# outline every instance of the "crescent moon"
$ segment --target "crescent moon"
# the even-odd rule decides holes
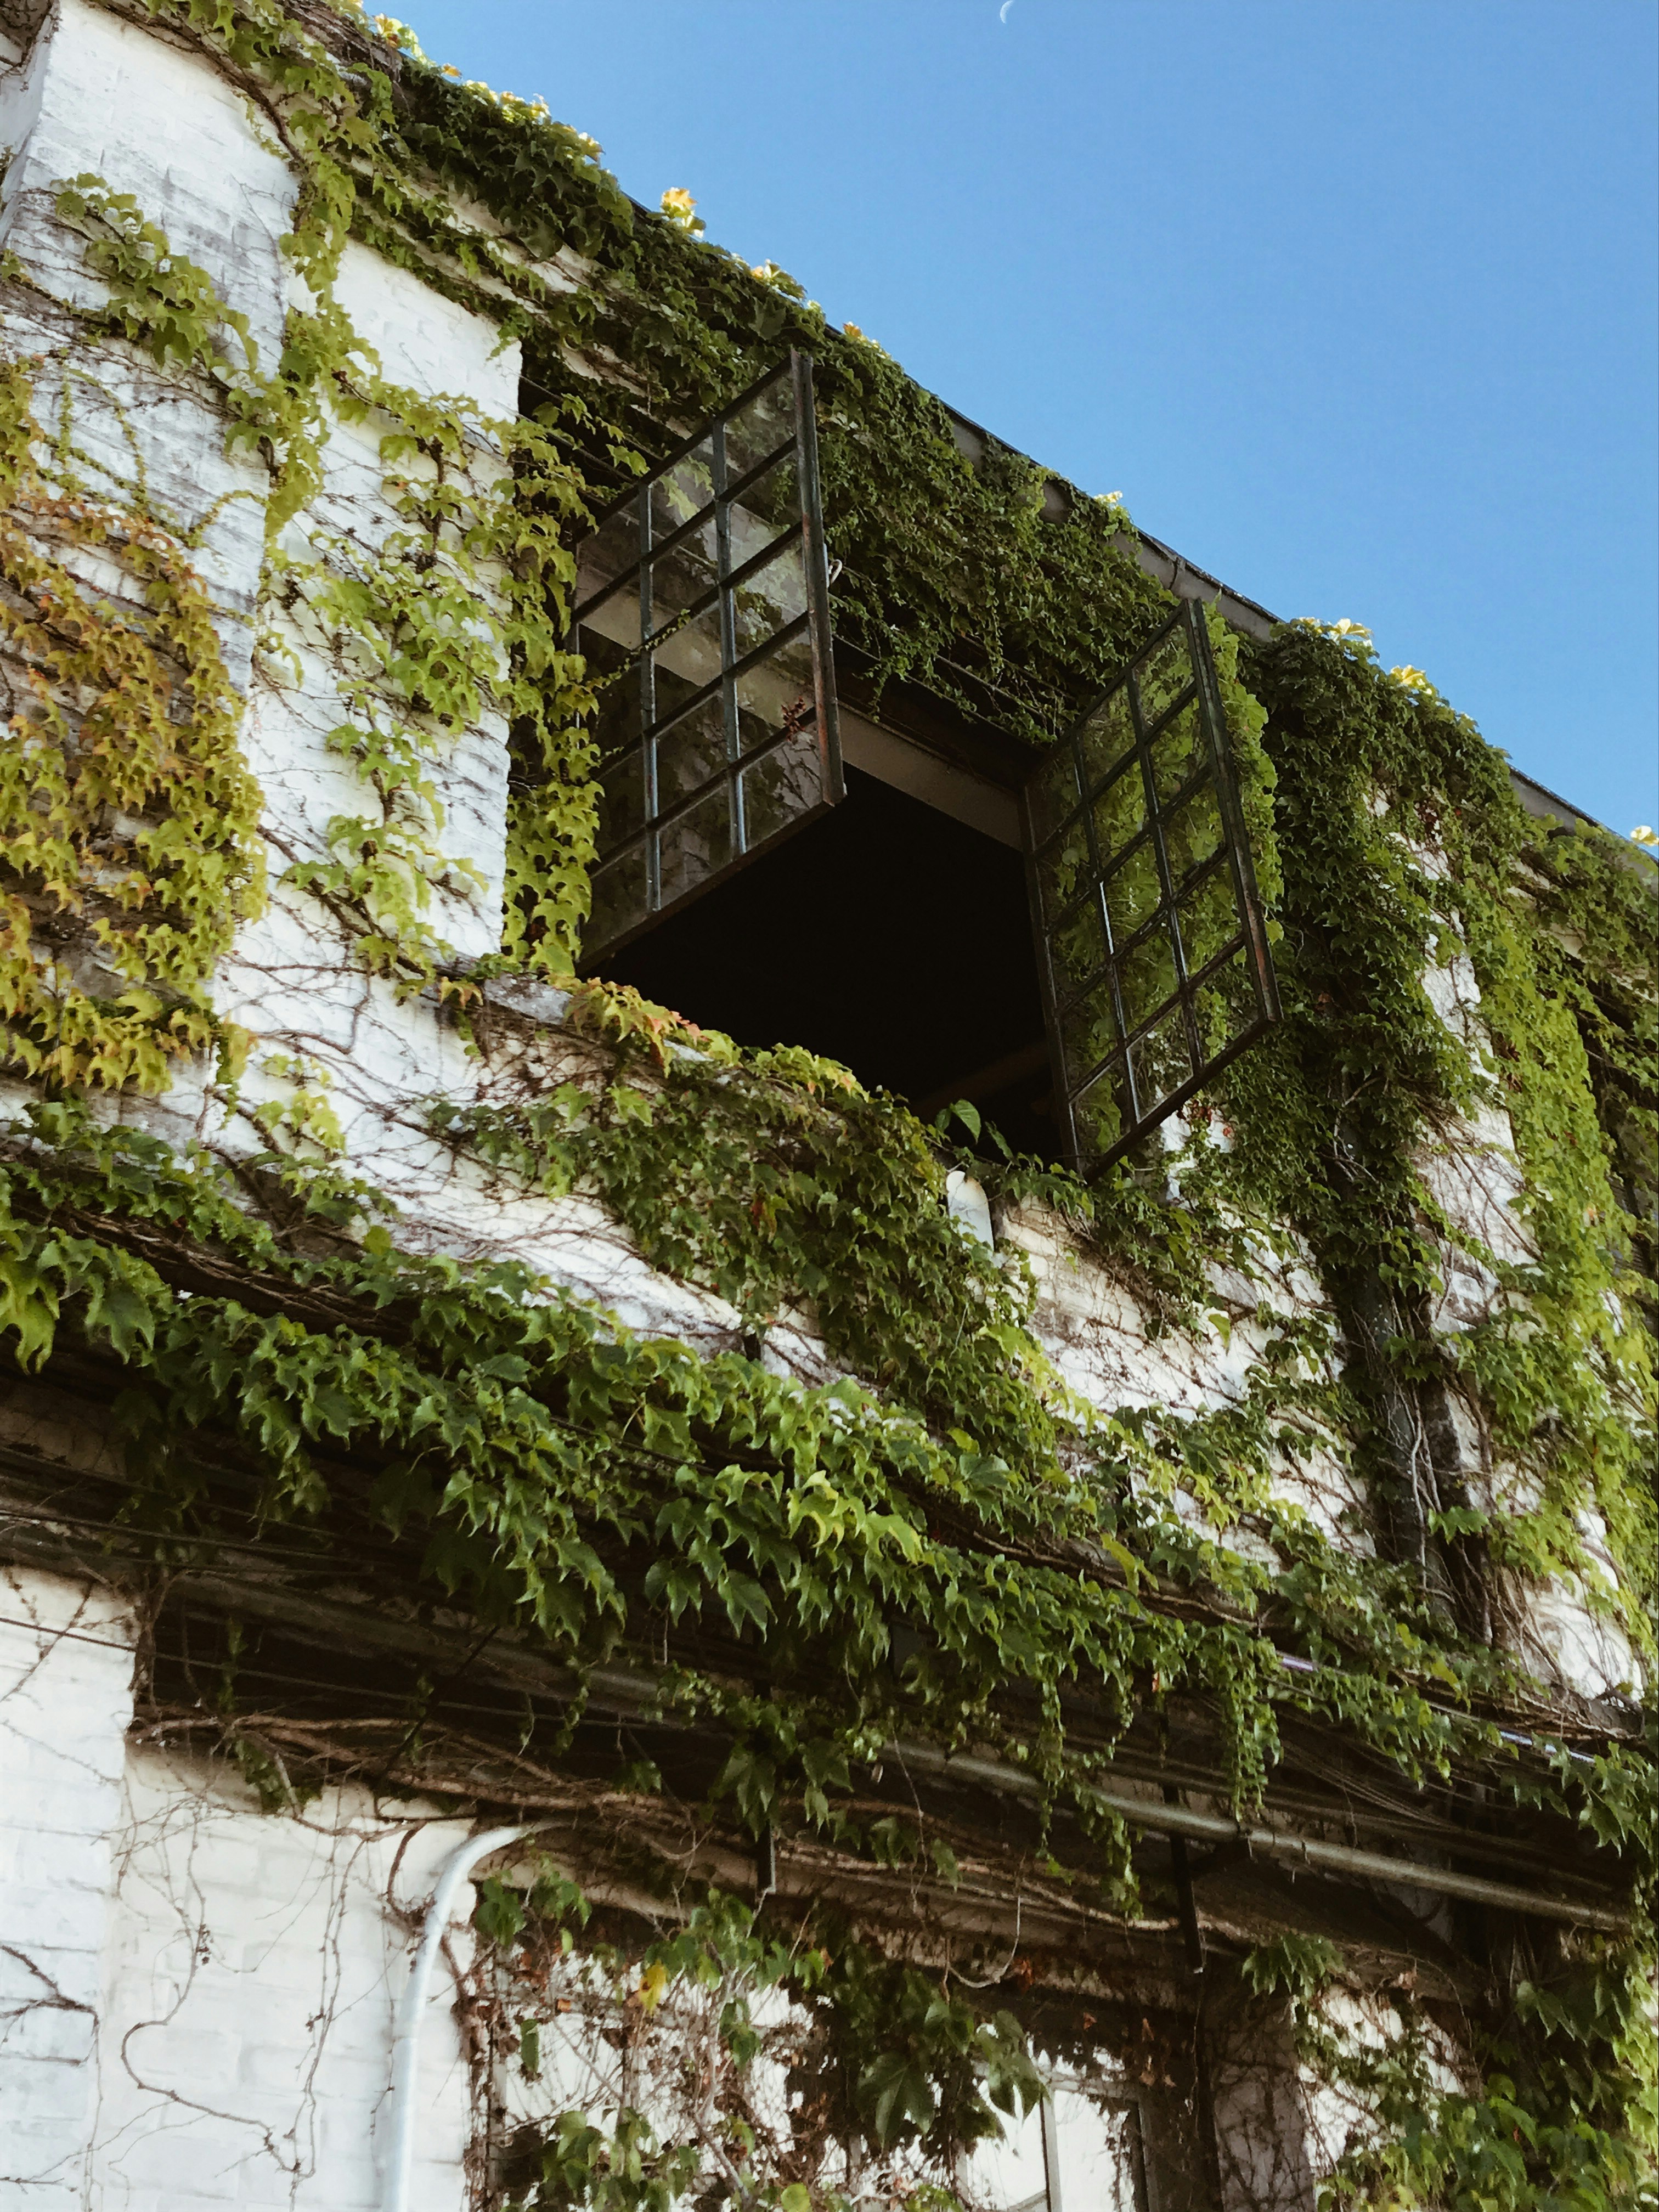
[[[999,10],[999,21],[1006,25],[1006,20],[1010,7],[1013,4],[1013,0],[1002,0],[1002,4]]]

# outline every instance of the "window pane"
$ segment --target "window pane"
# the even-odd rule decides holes
[[[604,650],[595,641],[602,640],[616,647],[623,656],[637,650],[641,641],[638,580],[630,579],[583,612],[581,625],[584,651]]]
[[[659,721],[682,707],[702,688],[719,677],[721,670],[720,605],[716,602],[673,631],[654,648],[655,719]]]
[[[1117,855],[1139,832],[1148,818],[1144,779],[1138,757],[1132,754],[1124,768],[1108,784],[1095,802],[1093,809],[1097,846],[1103,867],[1109,867]]]
[[[755,751],[781,731],[816,730],[817,711],[809,639],[805,635],[749,668],[735,678],[739,749],[745,753]]]
[[[660,811],[669,809],[725,768],[726,754],[722,697],[718,690],[656,739],[658,805]]]
[[[654,632],[666,626],[677,616],[698,604],[714,590],[717,576],[715,532],[712,517],[668,554],[652,561],[652,624]]]
[[[1127,685],[1120,685],[1091,714],[1079,728],[1078,739],[1085,778],[1092,787],[1123,761],[1135,742]]]
[[[727,510],[732,565],[738,568],[781,532],[799,527],[801,517],[798,464],[793,450],[770,466]]]
[[[1146,2199],[1139,2115],[1131,2103],[1057,2085],[1053,2093],[1053,2129],[1058,2156],[1054,2198],[1066,2212],[1139,2212]]]
[[[1061,744],[1036,771],[1029,787],[1033,835],[1041,842],[1073,811],[1079,796],[1076,774],[1069,744]]]
[[[1103,983],[1066,1011],[1060,1017],[1061,1045],[1068,1084],[1078,1085],[1104,1059],[1121,1038],[1109,985]]]
[[[640,556],[639,530],[639,501],[636,495],[605,521],[581,548],[579,593],[581,598],[635,566]]]
[[[1206,876],[1182,900],[1179,907],[1184,962],[1189,974],[1200,969],[1241,932],[1241,922],[1230,872],[1222,865]]]
[[[723,782],[715,791],[676,821],[664,826],[660,834],[661,901],[665,904],[694,889],[726,866],[732,857],[731,811],[727,785]]]
[[[601,758],[638,742],[641,732],[640,690],[641,671],[640,661],[629,659],[620,647],[584,629],[579,638],[591,680],[596,684],[597,704],[588,724]]]
[[[645,848],[641,843],[593,874],[589,934],[605,942],[622,934],[644,918],[647,909],[647,866]]]
[[[643,828],[645,820],[641,758],[637,750],[626,753],[604,776],[600,785],[596,835],[599,852],[605,854]]]
[[[712,442],[706,438],[650,484],[649,497],[653,544],[660,543],[713,501],[714,494]]]
[[[1035,2107],[1021,2114],[999,2115],[1000,2135],[977,2142],[962,2161],[963,2202],[978,2212],[1046,2212],[1048,2204],[1046,2163],[1041,2109]]]
[[[1208,766],[1208,745],[1196,700],[1178,712],[1151,743],[1154,783],[1160,806],[1166,805],[1177,792],[1200,768]]]
[[[1144,724],[1148,730],[1195,681],[1184,626],[1177,626],[1147,657],[1134,672]]]
[[[785,373],[727,418],[726,431],[726,480],[729,483],[739,477],[769,453],[775,451],[793,436],[795,428],[794,396],[792,379]]]
[[[758,647],[778,630],[787,627],[806,612],[807,591],[804,544],[798,535],[782,543],[775,555],[733,591],[736,651],[739,657]]]
[[[1200,785],[1165,823],[1164,842],[1172,881],[1178,885],[1183,878],[1211,859],[1221,849],[1224,834],[1218,799],[1212,785],[1207,782]]]
[[[1079,817],[1038,860],[1036,867],[1044,915],[1058,918],[1072,907],[1084,885],[1093,881],[1095,872],[1085,821]]]
[[[1095,978],[1105,963],[1107,948],[1101,921],[1098,898],[1091,886],[1088,895],[1050,933],[1050,945],[1056,991],[1066,995]]]
[[[1182,1010],[1178,1004],[1131,1048],[1135,1077],[1143,1115],[1188,1082],[1192,1072]]]
[[[1131,1031],[1139,1027],[1174,994],[1176,985],[1173,952],[1167,930],[1158,926],[1121,959],[1119,969],[1124,1019]]]
[[[1195,994],[1194,1005],[1201,1047],[1207,1057],[1217,1057],[1261,1018],[1255,984],[1243,949]]]
[[[1152,917],[1163,902],[1163,891],[1152,839],[1145,837],[1105,880],[1105,902],[1115,948],[1121,947]]]
[[[818,803],[823,784],[816,733],[809,731],[781,745],[743,774],[745,842],[751,848],[767,841],[793,820]]]
[[[1073,1109],[1078,1140],[1085,1164],[1092,1164],[1107,1155],[1134,1124],[1123,1059],[1121,1055],[1078,1095]]]

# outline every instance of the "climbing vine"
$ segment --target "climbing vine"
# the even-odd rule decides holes
[[[10,1062],[51,1093],[10,1134],[0,1224],[0,1326],[38,1367],[65,1346],[114,1364],[137,1524],[187,1546],[214,1524],[189,1439],[228,1437],[270,1519],[321,1523],[346,1488],[394,1538],[419,1537],[424,1576],[488,1623],[530,1624],[579,1676],[617,1653],[683,1645],[660,1675],[660,1710],[721,1735],[710,1801],[755,1838],[777,1832],[884,1850],[845,1808],[851,1776],[900,1737],[975,1746],[1020,1765],[1041,1786],[1044,1840],[1066,1881],[1130,1914],[1138,1908],[1128,1833],[1093,1793],[1136,1719],[1188,1696],[1210,1717],[1224,1789],[1240,1807],[1259,1802],[1295,1715],[1328,1724],[1415,1778],[1437,1775],[1554,1809],[1629,1856],[1634,1903],[1629,1938],[1566,1941],[1468,2027],[1480,2072],[1449,2092],[1423,2061],[1419,2022],[1362,2061],[1332,2038],[1322,1999],[1346,1971],[1335,1955],[1258,1956],[1261,1987],[1287,1989],[1306,2049],[1370,2117],[1339,2169],[1336,2199],[1600,2209],[1651,2177],[1642,1978],[1650,1970],[1651,1762],[1628,1735],[1582,1751],[1589,1722],[1551,1696],[1516,1643],[1526,1591],[1563,1581],[1626,1640],[1640,1670],[1652,1657],[1653,884],[1609,839],[1547,836],[1521,814],[1500,760],[1415,671],[1378,667],[1363,631],[1294,624],[1247,645],[1212,626],[1263,894],[1279,933],[1286,1021],[1189,1109],[1180,1154],[1133,1164],[1095,1191],[1008,1160],[987,1177],[1002,1203],[1041,1198],[1127,1273],[1162,1326],[1197,1335],[1215,1323],[1211,1272],[1249,1278],[1267,1253],[1312,1255],[1334,1316],[1266,1316],[1266,1350],[1243,1402],[1218,1414],[1102,1413],[1067,1390],[1033,1331],[1031,1275],[968,1240],[946,1216],[947,1133],[781,1047],[745,1054],[603,986],[579,989],[568,1026],[587,1047],[581,1066],[541,1092],[431,1109],[447,1144],[550,1198],[592,1196],[650,1262],[730,1302],[743,1350],[646,1341],[521,1267],[465,1267],[398,1249],[392,1217],[339,1161],[326,1096],[296,1060],[284,1149],[237,1174],[87,1115],[86,1087],[161,1090],[185,1056],[238,1048],[207,994],[237,924],[258,910],[259,798],[237,748],[240,703],[181,529],[138,476],[100,492],[73,432],[75,375],[53,366],[63,398],[56,435],[36,421],[43,363],[14,362],[0,386],[0,617],[15,674],[9,765],[0,775]],[[351,69],[270,0],[142,0],[144,14],[195,40],[251,99],[298,182],[288,236],[295,302],[277,358],[132,200],[91,176],[60,180],[56,208],[107,296],[75,311],[76,348],[127,347],[214,394],[229,453],[264,465],[267,516],[261,679],[279,696],[322,665],[338,704],[322,755],[352,793],[283,877],[334,915],[357,958],[405,990],[435,989],[477,1013],[480,968],[447,934],[480,887],[447,851],[434,764],[481,728],[511,732],[507,915],[499,962],[568,978],[580,950],[593,808],[586,671],[562,648],[575,541],[611,491],[788,344],[810,348],[820,404],[838,625],[877,693],[917,684],[1032,742],[1050,738],[1165,616],[1121,508],[995,446],[966,455],[942,407],[851,329],[836,332],[792,280],[702,237],[684,194],[658,217],[630,205],[598,155],[538,106],[455,82],[380,18]],[[948,2159],[1032,2087],[1019,2029],[848,1936],[781,1948],[776,1929],[712,1894],[628,1991],[736,1981],[834,2000],[852,2112]],[[485,317],[523,349],[525,412],[507,418],[398,386],[352,326],[336,286],[351,239]],[[544,2142],[526,2203],[663,2206],[689,2184],[685,2146],[565,2116]],[[1286,1494],[1297,1455],[1347,1455],[1374,1499],[1370,1557],[1336,1543]],[[331,439],[369,441],[380,511],[367,525],[333,520],[324,490]],[[574,1910],[564,1893],[485,1895],[507,1951]],[[766,1363],[769,1339],[793,1324],[857,1381],[786,1382]],[[1437,1157],[1477,1156],[1499,1196],[1484,1231],[1447,1200]],[[726,2060],[739,2064],[751,2024],[743,2000],[720,2017]],[[1455,1274],[1478,1285],[1477,1310],[1443,1325]],[[804,2212],[804,2183],[780,2181],[781,2212]]]

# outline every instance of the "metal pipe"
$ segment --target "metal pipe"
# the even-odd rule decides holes
[[[495,1828],[468,1838],[445,1863],[425,1917],[421,1940],[398,2012],[392,2045],[389,2119],[390,2135],[383,2199],[385,2212],[408,2212],[414,2151],[419,2042],[432,1972],[459,1891],[479,1860],[534,1832],[529,1826]]]
[[[1507,1910],[1617,1933],[1628,1930],[1628,1914],[1432,1865],[1342,1845],[1098,1788],[1090,1788],[1089,1796],[1101,1808],[1146,1830],[1212,1843],[1243,1843],[1249,1853],[1306,1866],[1431,1891]],[[987,1759],[948,1756],[929,1746],[902,1742],[890,1747],[890,1754],[903,1764],[980,1783],[1023,1796],[1036,1797],[1042,1793],[1036,1778],[1016,1767]]]

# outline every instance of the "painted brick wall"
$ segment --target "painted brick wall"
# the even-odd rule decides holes
[[[10,2212],[69,2212],[85,2204],[100,2065],[109,2046],[103,2021],[103,1982],[109,1943],[114,1838],[119,1821],[131,1703],[132,1639],[125,1608],[118,1600],[76,1583],[21,1569],[0,1570],[0,2207]]]

